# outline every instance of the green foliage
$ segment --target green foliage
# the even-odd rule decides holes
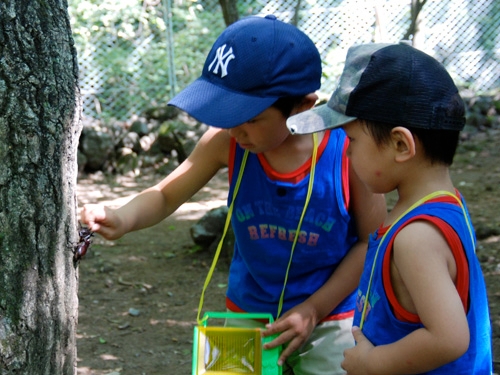
[[[203,63],[212,45],[220,33],[224,30],[225,26],[221,12],[209,12],[204,10],[202,6],[199,4],[187,8],[181,7],[174,8],[173,17],[174,45],[176,52],[175,60],[177,69],[176,74],[180,88],[184,87],[200,75],[203,67]],[[189,49],[176,47],[193,46]]]
[[[85,115],[106,120],[113,119],[128,120],[134,114],[142,114],[147,108],[164,106],[170,98],[197,78],[201,73],[205,59],[214,41],[225,27],[222,11],[218,0],[69,0],[70,10],[80,69],[80,84]],[[287,22],[298,12],[298,26],[316,42],[324,63],[322,92],[331,92],[342,70],[347,49],[352,44],[374,41],[395,42],[403,38],[412,27],[411,7],[403,0],[387,4],[361,6],[341,0],[287,0],[276,2],[261,0],[244,0],[235,2],[241,19],[249,15],[273,13]],[[419,14],[422,24],[421,36],[429,40],[429,44],[420,44],[447,67],[458,84],[481,90],[497,87],[498,45],[497,31],[500,26],[500,2],[487,0],[475,1],[461,0],[457,2],[435,1],[427,2]],[[172,11],[170,17],[165,16],[168,8]],[[377,21],[377,9],[383,17]]]
[[[138,113],[148,107],[164,104],[169,100],[168,95],[170,91],[169,70],[169,49],[175,49],[174,64],[177,84],[176,93],[199,76],[203,67],[202,63],[215,39],[225,27],[221,12],[209,12],[197,1],[176,4],[172,9],[173,46],[168,45],[169,40],[165,14],[165,0],[152,2],[133,0],[70,0],[69,9],[72,22],[72,28],[80,64],[80,84],[84,98],[84,113],[88,114],[98,101],[97,115],[90,115],[107,119],[114,117],[123,118],[133,113]],[[134,108],[128,108],[130,96],[134,98]],[[193,46],[187,49],[181,46]]]

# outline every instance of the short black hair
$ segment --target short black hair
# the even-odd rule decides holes
[[[405,127],[411,132],[414,137],[418,138],[424,150],[425,154],[431,163],[441,163],[451,167],[458,145],[460,132],[455,130],[446,130],[428,129],[412,127]],[[363,120],[369,132],[374,139],[377,145],[382,145],[389,141],[392,129],[398,125],[373,121]]]
[[[271,107],[273,107],[279,110],[283,115],[286,118],[290,117],[290,115],[295,106],[300,104],[304,99],[306,97],[304,94],[303,96],[299,96],[283,97],[279,98],[276,102],[273,103]]]

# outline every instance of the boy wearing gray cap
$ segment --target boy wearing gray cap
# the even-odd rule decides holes
[[[406,44],[367,44],[350,47],[344,69],[338,85],[327,104],[288,118],[287,125],[292,133],[303,134],[342,126],[350,139],[348,156],[356,173],[374,193],[386,193],[396,189],[399,199],[378,230],[371,236],[362,276],[358,289],[353,331],[357,345],[345,351],[342,366],[349,375],[372,374],[492,374],[491,330],[485,282],[475,252],[476,239],[464,199],[452,183],[449,172],[459,139],[459,133],[465,125],[464,104],[451,78],[442,65],[426,54]]]
[[[354,312],[356,288],[361,272],[369,235],[386,214],[384,196],[370,193],[348,166],[346,154],[347,140],[344,130],[327,131],[318,135],[291,136],[285,124],[289,115],[311,108],[317,100],[316,90],[321,86],[321,58],[313,42],[300,30],[271,16],[245,18],[229,26],[215,42],[206,60],[201,76],[169,102],[212,127],[204,134],[189,157],[165,179],[118,209],[92,205],[83,207],[82,220],[94,231],[109,239],[117,238],[128,232],[154,225],[172,213],[201,188],[222,168],[229,167],[228,205],[232,208],[232,226],[235,236],[234,255],[230,265],[226,307],[232,312],[265,313],[272,314],[276,321],[266,327],[263,322],[251,321],[264,329],[262,335],[279,335],[266,348],[284,345],[279,361],[284,374],[307,375],[331,375],[344,373],[340,367],[344,349],[355,344],[350,332]]]

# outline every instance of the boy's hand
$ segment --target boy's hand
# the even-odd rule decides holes
[[[344,359],[341,365],[341,367],[345,370],[347,375],[363,375],[368,373],[366,367],[367,357],[369,353],[374,347],[368,339],[364,336],[359,327],[354,326],[352,329],[352,333],[354,338],[356,342],[356,346],[352,348],[344,350]]]
[[[271,349],[281,345],[285,345],[277,363],[280,367],[290,355],[295,351],[300,348],[309,337],[314,329],[317,323],[316,315],[313,308],[305,303],[302,303],[289,311],[273,323],[266,325],[266,330],[262,330],[262,336],[265,337],[275,334],[280,334],[277,338],[264,345],[264,349]]]
[[[81,220],[88,226],[91,231],[99,234],[109,240],[120,238],[124,234],[122,228],[121,229],[122,224],[120,219],[114,210],[102,205],[94,204],[88,204],[83,207],[81,214]]]

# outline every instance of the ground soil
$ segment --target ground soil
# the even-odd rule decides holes
[[[78,375],[187,375],[191,373],[193,334],[201,291],[213,257],[213,252],[197,249],[190,235],[190,227],[210,209],[225,204],[227,175],[223,172],[172,216],[153,228],[131,233],[116,241],[107,241],[97,236],[89,252],[79,265],[79,321],[77,334]],[[488,289],[493,335],[495,372],[500,373],[500,130],[491,130],[468,136],[461,144],[452,169],[452,178],[466,199],[478,238],[477,254],[482,266]],[[93,175],[79,178],[79,204],[101,202],[114,206],[123,205],[127,198],[159,180],[162,176],[108,177]],[[203,311],[223,311],[228,259],[221,258],[205,296]],[[395,196],[388,195],[389,207]]]

